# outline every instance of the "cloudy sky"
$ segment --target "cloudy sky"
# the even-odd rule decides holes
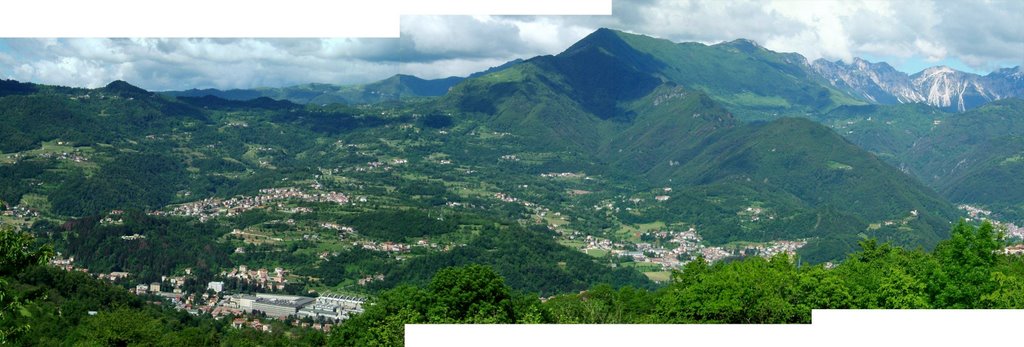
[[[1024,65],[1024,1],[797,1],[614,0],[612,16],[402,16],[400,39],[333,38],[329,39],[0,39],[0,78],[70,86],[97,87],[119,78],[151,90],[170,90],[194,88],[239,88],[284,86],[312,82],[343,84],[365,83],[401,73],[430,78],[465,75],[518,58],[557,53],[601,26],[678,41],[694,41],[711,44],[741,38],[751,39],[774,51],[801,53],[809,59],[848,60],[858,56],[873,61],[885,61],[910,74],[932,65],[944,65],[984,75],[997,68]]]

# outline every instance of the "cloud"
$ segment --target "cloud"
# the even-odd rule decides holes
[[[560,52],[598,27],[607,27],[679,41],[694,41],[710,44],[742,38],[753,39],[771,50],[800,53],[810,59],[848,60],[861,55],[894,62],[910,60],[959,61],[981,72],[1001,67],[1024,64],[1024,16],[1024,1],[965,1],[950,3],[925,0],[881,1],[783,1],[614,0],[613,16],[406,16],[402,18],[401,37],[397,39],[49,39],[0,39],[0,76],[42,83],[90,87],[101,86],[115,79],[124,79],[151,90],[198,88],[242,88],[291,85],[312,82],[344,84],[372,82],[400,72],[430,79],[457,75],[463,76],[513,59]]]

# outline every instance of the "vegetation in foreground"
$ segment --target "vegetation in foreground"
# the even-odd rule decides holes
[[[279,324],[272,334],[233,328],[226,321],[203,316],[196,317],[159,305],[150,304],[121,290],[80,273],[66,272],[41,265],[50,254],[49,246],[35,246],[32,236],[6,228],[2,233],[0,337],[4,342],[20,345],[295,345],[386,346],[403,344],[404,324],[425,323],[763,323],[809,323],[811,309],[873,308],[892,309],[953,309],[1024,308],[1024,260],[1018,255],[1004,255],[1002,235],[987,222],[977,227],[961,222],[953,228],[951,238],[940,243],[934,251],[909,250],[868,240],[861,243],[862,248],[836,267],[801,266],[783,254],[767,260],[759,257],[709,264],[701,260],[689,263],[682,271],[673,272],[671,284],[656,290],[598,285],[582,292],[544,298],[514,290],[490,267],[476,264],[442,269],[424,286],[404,285],[380,293],[362,314],[353,317],[329,335]]]

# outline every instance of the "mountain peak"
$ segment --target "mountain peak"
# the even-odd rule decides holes
[[[931,67],[922,70],[921,74],[925,75],[946,74],[958,73],[959,71],[945,65],[940,65]]]
[[[757,47],[763,47],[755,41],[750,39],[740,38],[734,40],[727,43],[727,44],[734,45],[745,45]]]
[[[127,95],[148,95],[152,94],[152,93],[141,88],[135,86],[125,81],[121,80],[116,80],[101,88],[105,91],[118,94]]]
[[[1017,79],[1024,78],[1024,69],[1020,66],[1014,66],[1016,67],[1002,68],[994,71],[989,75],[999,76],[1003,76],[1015,78]]]
[[[758,50],[765,49],[755,41],[748,39],[743,38],[739,38],[731,41],[719,43],[713,46],[733,48],[740,51],[749,53]]]
[[[562,54],[565,54],[581,50],[588,47],[595,46],[603,47],[615,44],[622,41],[618,31],[606,28],[600,28],[580,40],[565,50]]]

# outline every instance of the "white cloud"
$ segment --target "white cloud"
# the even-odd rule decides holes
[[[42,83],[96,87],[115,79],[125,79],[144,88],[157,90],[214,87],[237,88],[290,85],[311,82],[344,84],[371,82],[400,72],[430,78],[465,75],[510,60],[560,52],[598,27],[607,27],[679,41],[714,43],[741,38],[753,39],[771,50],[800,53],[811,59],[848,60],[860,55],[895,61],[918,59],[933,61],[955,59],[982,71],[1009,65],[1024,64],[1024,6],[1024,1],[969,1],[949,3],[925,0],[885,1],[783,1],[614,0],[614,16],[403,16],[400,39],[11,39],[0,41],[0,76]]]

